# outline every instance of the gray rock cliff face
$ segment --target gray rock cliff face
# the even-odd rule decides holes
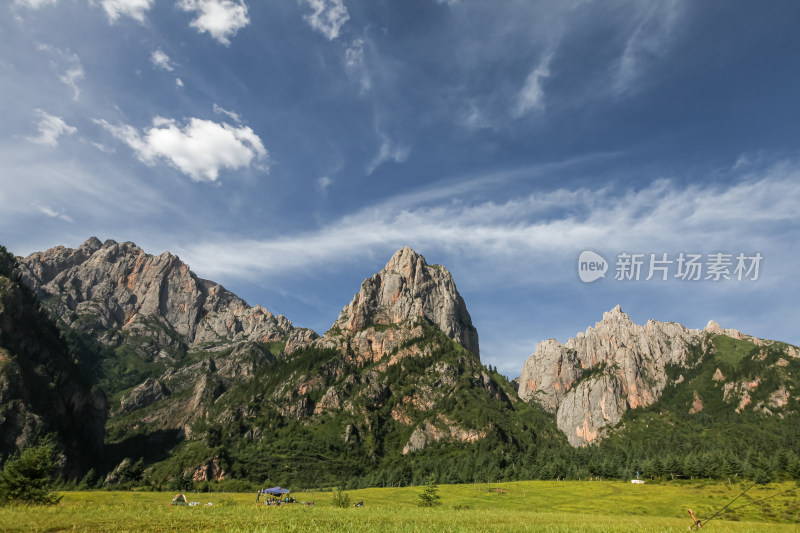
[[[464,301],[457,290],[451,274],[446,268],[438,265],[428,265],[423,257],[408,247],[404,247],[394,254],[384,269],[363,282],[360,290],[343,310],[331,329],[318,343],[323,346],[338,348],[348,344],[359,354],[374,354],[378,358],[418,334],[412,331],[422,318],[427,319],[443,332],[475,355],[479,357],[479,344],[477,331],[474,327]],[[380,326],[403,326],[385,328]]]
[[[68,326],[87,326],[91,329],[117,329],[141,335],[157,336],[158,329],[177,332],[188,345],[223,341],[228,342],[253,341],[268,342],[278,340],[292,333],[295,328],[284,316],[275,316],[261,306],[250,307],[246,302],[216,283],[199,278],[178,257],[166,252],[156,256],[148,254],[131,242],[120,243],[110,240],[103,243],[92,237],[75,250],[59,246],[43,252],[34,253],[20,261],[19,274],[24,282],[42,298],[57,297],[56,312]],[[161,332],[160,344],[170,344],[170,335]],[[161,328],[152,328],[154,321]]]
[[[685,365],[691,345],[702,342],[703,331],[691,330],[677,323],[666,323],[650,320],[643,326],[635,324],[618,306],[603,315],[603,320],[562,344],[553,339],[541,342],[534,353],[524,363],[520,378],[519,396],[525,401],[535,401],[547,410],[556,414],[558,425],[574,446],[583,445],[597,438],[601,428],[616,424],[627,409],[650,405],[656,401],[667,384],[666,366],[670,364]]]

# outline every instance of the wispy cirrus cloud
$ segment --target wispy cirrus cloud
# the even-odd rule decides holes
[[[14,6],[20,6],[25,7],[33,9],[38,9],[44,6],[49,5],[55,5],[58,0],[14,0]]]
[[[310,26],[330,40],[336,39],[339,35],[342,27],[350,18],[348,11],[342,0],[299,0],[300,3],[306,5],[311,8],[312,12],[304,17]]]
[[[728,185],[682,185],[669,180],[658,180],[639,190],[617,190],[607,187],[555,190],[514,199],[503,203],[487,202],[472,203],[455,201],[411,207],[405,197],[395,205],[389,201],[344,217],[318,230],[266,240],[239,240],[227,238],[217,241],[199,243],[182,250],[182,255],[204,275],[258,278],[284,276],[300,268],[314,268],[376,253],[387,254],[404,245],[467,255],[473,263],[487,265],[510,276],[508,283],[526,283],[530,270],[553,263],[554,258],[570,258],[582,249],[599,247],[618,250],[641,249],[647,251],[686,249],[712,250],[733,243],[742,250],[750,250],[762,245],[764,232],[779,232],[788,225],[800,225],[795,205],[800,201],[800,169],[796,166],[777,166],[756,177],[751,175]],[[523,274],[515,265],[527,265]],[[526,277],[514,280],[513,275]]]
[[[365,64],[365,40],[361,38],[356,39],[346,48],[344,57],[346,70],[351,77],[358,81],[361,94],[365,93],[371,89],[372,83],[371,76]]]
[[[48,205],[43,204],[39,202],[32,202],[30,205],[37,211],[49,217],[53,218],[57,218],[66,222],[70,223],[74,223],[74,221],[71,217],[64,213],[53,208]]]
[[[622,54],[614,66],[611,88],[613,93],[618,96],[635,91],[637,84],[640,80],[643,72],[650,62],[664,56],[669,49],[683,7],[675,0],[669,0],[664,2],[648,3],[642,3],[635,6],[638,11],[638,20],[632,32],[627,40]]]
[[[371,175],[377,168],[385,163],[390,162],[400,163],[405,162],[410,154],[411,150],[409,145],[391,139],[388,135],[378,132],[379,137],[381,141],[378,151],[366,168],[367,175]]]
[[[128,16],[141,23],[145,21],[146,14],[153,6],[155,0],[101,0],[100,4],[104,10],[110,22],[113,23],[124,16]]]
[[[39,134],[33,137],[27,137],[26,139],[33,143],[53,147],[57,146],[59,137],[76,133],[78,128],[69,125],[61,118],[47,113],[40,109],[35,109],[35,115],[39,118],[36,124]]]
[[[213,105],[213,109],[214,113],[226,116],[232,120],[237,123],[241,123],[242,121],[240,115],[234,112],[228,110],[222,107],[215,103]]]
[[[63,50],[48,44],[38,44],[37,49],[50,55],[51,57],[50,65],[52,69],[58,73],[58,79],[73,91],[73,100],[78,102],[80,95],[80,89],[78,82],[85,77],[85,73],[81,61],[78,55],[69,51]]]
[[[524,85],[518,94],[516,104],[512,115],[517,118],[521,117],[531,111],[543,111],[545,108],[545,93],[542,86],[543,80],[550,76],[550,63],[553,56],[553,52],[549,51],[544,53],[538,64],[530,73],[527,77]]]
[[[141,131],[130,125],[124,124],[114,125],[102,119],[93,121],[133,149],[138,159],[147,165],[153,165],[159,160],[163,160],[195,181],[217,181],[221,169],[235,170],[248,167],[255,161],[261,161],[260,168],[268,172],[267,160],[268,153],[259,137],[249,126],[236,126],[192,117],[184,125],[173,119],[154,117],[152,126]]]
[[[218,42],[226,46],[230,45],[230,39],[236,35],[239,30],[247,26],[250,22],[247,4],[242,0],[180,0],[178,5],[182,10],[194,14],[195,18],[190,22],[190,26],[200,33],[207,33]]]

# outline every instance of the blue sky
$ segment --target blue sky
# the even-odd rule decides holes
[[[216,280],[246,299],[322,334],[361,285],[404,244],[450,269],[480,333],[482,359],[513,378],[539,341],[553,337],[562,341],[600,320],[603,312],[619,304],[639,324],[652,317],[702,329],[709,319],[754,335],[798,344],[800,235],[800,31],[800,5],[795,2],[514,2],[390,0],[13,0],[3,6],[0,27],[0,242],[19,256],[60,244],[75,247],[91,236],[137,243],[150,253],[175,252],[202,277]],[[678,254],[700,254],[707,269],[710,253],[731,254],[730,279],[676,279]],[[668,279],[647,278],[647,260],[640,281],[613,279],[621,253],[668,254]],[[585,284],[578,278],[578,255],[588,248],[608,260],[607,277]],[[736,255],[760,256],[758,279],[735,279]]]

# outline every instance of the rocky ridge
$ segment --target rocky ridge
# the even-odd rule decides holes
[[[59,246],[43,252],[34,253],[20,261],[19,276],[41,299],[46,300],[67,326],[94,331],[119,331],[138,336],[148,336],[156,341],[153,357],[163,348],[175,349],[184,343],[189,349],[211,343],[252,341],[267,342],[289,339],[296,344],[298,338],[308,340],[309,330],[298,330],[283,316],[275,316],[261,306],[250,307],[246,302],[216,283],[199,278],[176,256],[166,252],[157,256],[149,255],[133,243],[108,240],[103,243],[93,236],[76,249]],[[111,333],[104,338],[111,343],[120,341]]]
[[[715,336],[720,335],[762,346],[770,342],[745,335],[736,330],[724,329],[712,320],[704,330],[689,329],[679,324],[650,320],[643,326],[635,324],[618,306],[604,314],[601,321],[562,344],[553,339],[540,342],[535,351],[524,363],[519,380],[519,395],[525,401],[537,403],[549,412],[555,414],[558,427],[566,434],[572,446],[581,446],[603,437],[603,429],[618,424],[627,410],[650,406],[659,399],[665,387],[671,384],[667,371],[670,366],[689,368],[696,363],[693,356],[715,350],[710,340]],[[748,403],[748,387],[753,388],[753,383],[730,384],[725,384],[726,401],[736,395],[744,405],[740,405],[738,412]],[[692,407],[694,413],[702,411],[702,402],[698,396]],[[772,404],[780,402],[781,394],[777,392]],[[716,381],[725,380],[718,368]],[[792,347],[787,347],[788,353],[796,353]]]

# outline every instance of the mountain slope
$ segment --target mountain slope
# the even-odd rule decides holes
[[[93,351],[104,352],[94,361],[83,361],[93,372],[109,394],[114,395],[149,378],[155,378],[168,369],[210,353],[219,354],[226,351],[256,353],[265,352],[259,345],[292,345],[316,338],[310,330],[296,328],[283,316],[275,316],[260,306],[252,307],[216,283],[199,278],[177,257],[166,252],[158,256],[149,255],[133,243],[101,242],[93,237],[76,249],[58,247],[28,256],[20,261],[18,274],[65,326],[76,334],[83,334],[85,343],[98,345],[86,350],[88,359]]]
[[[35,443],[38,438],[53,433],[65,456],[63,474],[67,479],[81,476],[92,466],[102,450],[103,432],[106,415],[106,402],[102,392],[93,392],[73,359],[73,354],[52,320],[39,310],[38,301],[13,272],[17,261],[0,246],[0,457],[4,457],[16,450]]]
[[[229,479],[300,481],[311,484],[372,484],[389,471],[409,482],[434,468],[441,471],[441,479],[468,480],[479,469],[489,469],[496,478],[525,463],[542,443],[560,446],[564,439],[542,410],[522,402],[506,379],[480,364],[477,332],[449,271],[405,247],[397,252],[382,270],[367,280],[322,338],[258,307],[253,308],[215,283],[198,278],[178,258],[169,254],[150,256],[133,244],[91,239],[77,249],[56,248],[22,259],[19,274],[60,318],[88,373],[110,395],[112,407],[106,429],[106,460],[101,469],[109,472],[109,484],[142,475],[156,485],[187,476],[197,481]]]
[[[324,336],[278,359],[272,366],[261,368],[255,377],[218,396],[204,418],[191,425],[191,437],[172,460],[155,466],[155,478],[175,464],[188,465],[203,455],[207,464],[220,464],[219,475],[311,484],[334,484],[350,478],[351,483],[369,485],[386,475],[408,483],[422,479],[422,465],[441,470],[441,479],[470,480],[475,473],[474,455],[500,458],[493,462],[506,468],[512,457],[530,456],[538,441],[564,442],[544,413],[521,402],[506,379],[484,368],[478,357],[477,335],[450,273],[441,266],[429,267],[423,258],[406,247],[397,252],[382,271],[363,283],[360,291]]]

